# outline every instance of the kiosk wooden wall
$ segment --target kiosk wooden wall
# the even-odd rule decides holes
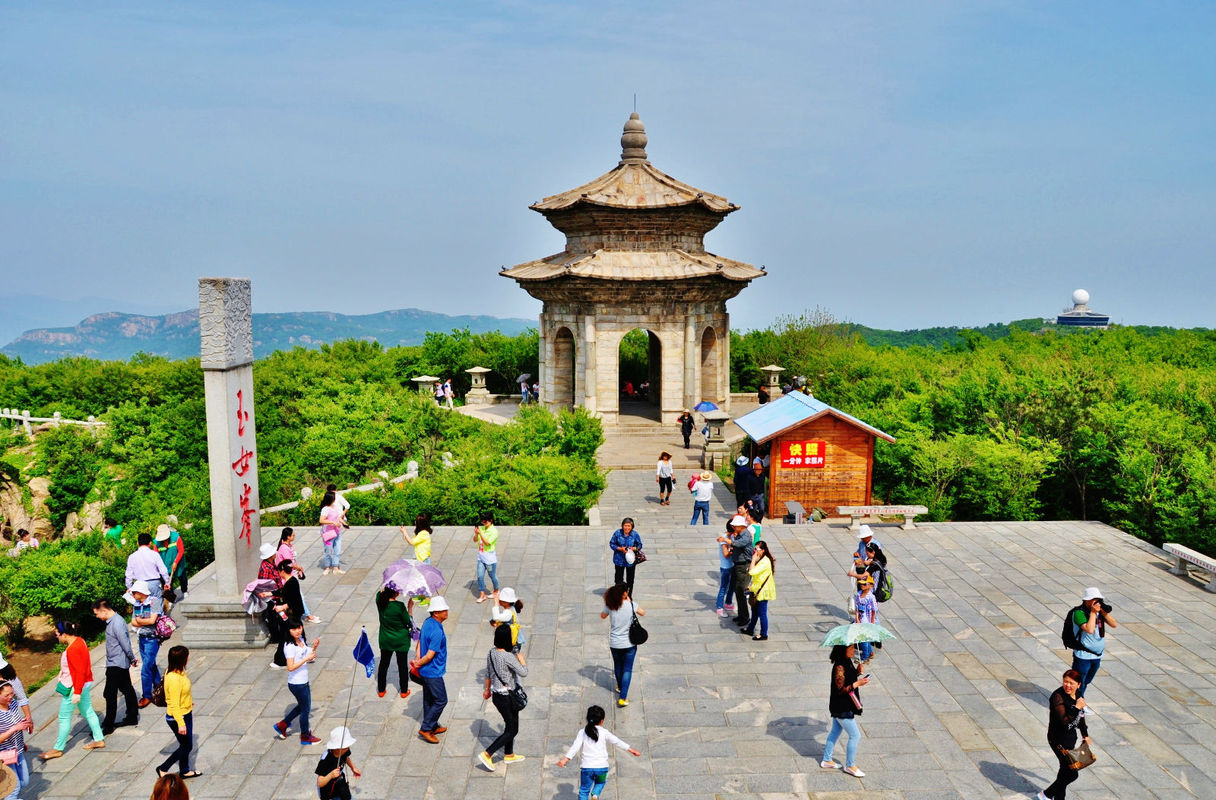
[[[826,415],[784,432],[772,439],[768,504],[770,517],[780,517],[788,513],[785,504],[788,499],[802,503],[807,512],[816,507],[823,509],[830,516],[836,516],[838,506],[871,504],[872,472],[875,437],[866,431],[834,416]],[[786,442],[798,442],[818,439],[826,443],[825,462],[822,468],[782,468],[781,457]]]

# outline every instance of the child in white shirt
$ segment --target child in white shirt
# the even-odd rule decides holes
[[[636,757],[641,754],[602,726],[605,715],[604,708],[594,704],[587,711],[587,725],[578,735],[566,755],[557,761],[557,767],[565,767],[577,752],[582,751],[581,760],[579,800],[598,800],[606,785],[609,763],[607,747],[610,743]]]

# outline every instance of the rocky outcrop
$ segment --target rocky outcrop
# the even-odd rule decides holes
[[[28,485],[31,497],[28,509],[23,497],[22,487],[20,483],[7,480],[0,482],[0,510],[7,524],[15,531],[22,528],[30,531],[36,538],[43,539],[54,538],[55,532],[45,505],[49,495],[49,480],[44,477],[36,477],[29,480]]]

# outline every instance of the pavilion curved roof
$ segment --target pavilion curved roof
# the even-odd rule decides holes
[[[620,163],[616,168],[581,186],[545,198],[529,207],[540,212],[565,210],[581,203],[623,209],[646,209],[667,208],[699,204],[711,211],[725,215],[737,210],[739,206],[718,195],[704,191],[676,179],[654,167],[650,162],[638,159],[630,159]]]
[[[636,281],[651,280],[677,280],[711,276],[718,276],[728,280],[747,282],[763,276],[766,272],[749,264],[706,253],[693,254],[682,250],[600,250],[589,253],[562,252],[539,260],[523,263],[502,271],[501,275],[520,281],[544,281],[565,276],[612,280]]]

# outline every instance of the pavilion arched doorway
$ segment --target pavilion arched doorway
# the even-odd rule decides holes
[[[574,336],[568,327],[561,327],[555,332],[553,345],[554,361],[553,394],[551,405],[559,407],[572,407],[574,403],[576,350]]]
[[[618,349],[618,386],[620,393],[620,416],[625,417],[634,416],[657,419],[657,411],[661,408],[662,362],[662,345],[658,336],[647,329],[634,329],[623,336]]]
[[[717,335],[712,327],[706,327],[701,338],[700,355],[700,395],[699,400],[713,402],[721,405],[724,398],[719,397],[719,385],[721,350]]]

